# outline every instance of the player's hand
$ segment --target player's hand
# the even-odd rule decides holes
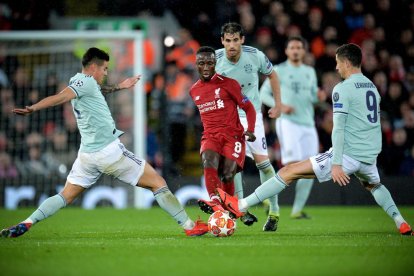
[[[33,107],[31,106],[27,106],[24,108],[15,108],[13,109],[13,113],[17,114],[15,115],[20,115],[25,116],[29,115],[35,111]]]
[[[281,114],[281,110],[280,106],[275,106],[269,109],[268,114],[270,118],[277,119]]]
[[[138,75],[138,76],[131,77],[126,79],[120,83],[118,85],[120,89],[127,89],[132,87],[140,80],[141,76],[142,75]]]
[[[320,102],[325,102],[327,98],[327,94],[325,90],[321,89],[318,89],[317,96]]]
[[[246,131],[243,133],[246,137],[247,135],[247,139],[246,140],[250,142],[254,142],[256,140],[256,136],[254,135],[255,134],[249,131]]]
[[[294,108],[294,107],[287,105],[282,105],[281,110],[282,113],[289,114],[293,113],[295,111]]]
[[[338,185],[342,186],[346,186],[349,182],[350,181],[350,177],[346,174],[344,172],[341,165],[332,165],[331,174],[334,183],[338,183]]]

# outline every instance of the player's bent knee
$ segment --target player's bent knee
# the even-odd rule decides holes
[[[137,185],[138,186],[144,188],[152,190],[150,191],[155,191],[167,185],[165,180],[161,176],[157,174],[158,175],[154,175],[151,177],[147,176],[140,179]]]
[[[289,185],[292,181],[297,179],[294,168],[295,167],[291,164],[290,164],[283,167],[278,171],[278,175],[284,180],[287,185]]]
[[[225,183],[228,183],[233,181],[233,173],[229,172],[230,173],[224,173],[222,177],[222,181]]]
[[[163,177],[158,174],[153,167],[146,163],[144,173],[139,180],[136,186],[137,186],[148,189],[154,191],[167,185],[166,182]]]
[[[205,159],[204,159],[202,163],[203,163],[203,168],[217,168],[217,166],[214,161],[215,160]]]
[[[381,183],[377,183],[371,184],[367,182],[364,181],[360,183],[363,185],[366,190],[371,192],[372,190],[377,188],[381,186],[382,185]]]
[[[67,182],[65,186],[61,192],[59,194],[64,198],[67,205],[71,204],[85,189],[82,186],[73,184],[69,182]]]

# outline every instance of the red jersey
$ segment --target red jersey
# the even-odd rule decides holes
[[[241,135],[245,130],[240,122],[237,107],[238,106],[246,112],[248,124],[248,131],[254,132],[256,113],[254,108],[248,98],[241,93],[241,88],[239,84],[236,80],[216,74],[208,81],[203,81],[199,80],[190,88],[190,94],[195,104],[198,108],[204,128],[204,133],[226,133],[233,136]]]

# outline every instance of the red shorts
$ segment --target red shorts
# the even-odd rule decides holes
[[[207,150],[212,150],[227,158],[235,161],[238,166],[238,171],[242,170],[244,166],[245,156],[245,140],[243,136],[231,136],[226,134],[220,133],[216,133],[214,134],[205,134],[202,136],[201,143],[200,154]]]

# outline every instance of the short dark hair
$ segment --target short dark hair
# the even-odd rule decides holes
[[[224,37],[224,34],[228,33],[231,34],[239,33],[241,38],[242,37],[244,36],[244,31],[241,25],[237,23],[233,22],[229,22],[229,23],[224,24],[221,29],[221,37]]]
[[[287,48],[287,47],[289,43],[289,42],[293,41],[297,41],[301,42],[305,50],[306,48],[307,50],[307,41],[301,36],[291,36],[289,37],[288,37],[286,42],[285,44],[285,48]]]
[[[209,46],[203,46],[199,48],[196,53],[197,55],[201,53],[211,53],[215,55],[215,49]]]
[[[358,45],[351,43],[349,44],[344,44],[337,48],[336,53],[337,57],[340,59],[346,59],[355,67],[361,67],[362,57],[362,53],[361,49]]]
[[[102,65],[104,61],[109,61],[109,56],[106,52],[95,47],[91,47],[93,48],[89,48],[85,53],[82,58],[82,66],[85,67],[93,63],[97,64],[98,65]]]

